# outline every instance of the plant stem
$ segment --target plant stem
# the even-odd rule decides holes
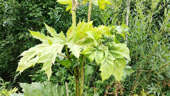
[[[115,83],[115,96],[118,96],[119,94],[119,90],[120,92],[120,96],[122,95],[121,92],[122,94],[121,90],[122,92],[121,87],[121,83],[119,81]]]
[[[84,66],[85,58],[84,55],[81,63],[80,76],[80,96],[83,96],[84,84]]]
[[[88,15],[88,22],[90,22],[91,17],[92,5],[92,0],[89,0],[89,4]]]
[[[76,13],[77,1],[76,0],[72,0],[72,22],[73,30],[71,31],[76,32]],[[80,88],[79,83],[80,85],[79,79],[80,75],[79,74],[79,67],[76,67],[74,70],[75,79],[76,83],[76,96],[80,96],[80,92],[79,94],[80,91]]]
[[[130,0],[127,0],[127,9],[126,20],[126,24],[128,27],[129,23],[129,19],[130,9]]]
[[[129,26],[129,20],[130,8],[130,0],[127,0],[127,8],[126,21],[126,25]],[[126,33],[125,42],[127,45],[127,35]]]
[[[66,96],[69,96],[69,93],[68,84],[69,83],[65,82],[66,92]]]
[[[76,0],[72,0],[72,21],[73,29],[75,29],[76,25],[76,9],[77,5],[76,2],[77,4]]]
[[[76,78],[76,96],[80,96],[79,93],[80,95],[79,91],[80,87],[79,89],[79,80],[80,79]]]
[[[80,68],[76,67],[74,70],[75,81],[76,85],[76,96],[80,96],[80,92],[79,94],[80,90],[79,83],[80,85],[79,80],[79,70],[78,69]]]

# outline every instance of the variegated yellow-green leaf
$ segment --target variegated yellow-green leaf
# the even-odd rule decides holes
[[[75,30],[74,32],[71,26],[70,28],[67,32],[67,43],[68,41],[67,45],[70,49],[70,50],[73,54],[74,56],[78,58],[80,55],[80,51],[84,48],[88,46],[92,43],[93,43],[93,40],[90,36],[89,38],[88,32],[92,32],[93,28],[92,22],[84,23],[86,22],[81,22],[76,26],[76,30],[75,28],[76,32]]]
[[[72,42],[82,45],[87,39],[88,41],[88,37],[90,39],[88,36],[87,32],[93,31],[93,27],[92,22],[87,22],[89,23],[83,22],[79,22],[77,25],[76,30],[75,28],[76,32],[74,32],[71,26],[67,33],[67,39],[71,40]]]
[[[81,49],[81,46],[77,45],[73,43],[67,43],[67,45],[70,49],[70,50],[73,54],[75,57],[79,58]]]
[[[95,48],[91,47],[87,48],[84,50],[83,50],[82,54],[87,55],[90,61],[93,62],[94,61],[98,64],[100,64],[104,61],[106,53],[105,55],[105,51],[106,51],[109,49],[105,46],[98,46],[98,48]]]
[[[57,0],[58,3],[59,1],[59,3],[67,6],[66,9],[66,11],[68,11],[72,9],[72,0]]]
[[[100,68],[102,80],[106,80],[107,79],[112,75],[114,76],[117,81],[119,81],[127,75],[131,73],[133,71],[131,70],[126,68],[126,62],[130,60],[129,51],[129,50],[125,44],[121,43],[116,43],[114,40],[115,36],[111,32],[111,27],[103,26],[93,27],[93,26],[92,22],[85,23],[87,22],[80,22],[80,24],[79,22],[74,30],[71,26],[67,32],[67,36],[66,38],[63,32],[60,32],[58,35],[56,32],[53,28],[45,24],[46,27],[51,36],[47,36],[41,33],[33,31],[30,31],[34,38],[38,39],[43,42],[42,43],[37,45],[36,46],[29,49],[21,54],[22,58],[20,59],[17,71],[23,72],[26,69],[35,65],[36,64],[43,64],[42,70],[47,74],[48,78],[48,80],[51,76],[52,72],[51,68],[54,63],[57,56],[62,54],[62,50],[65,44],[68,48],[69,48],[71,52],[75,57],[79,59],[80,55],[82,54],[88,57],[92,63],[94,61],[101,66]],[[65,4],[67,3],[62,3]]]
[[[100,9],[105,9],[106,5],[110,5],[112,3],[108,0],[98,0],[98,4]]]
[[[106,6],[111,4],[110,0],[92,0],[92,4],[95,4],[93,5],[99,6],[100,9],[105,9]],[[85,4],[90,0],[83,0],[83,4]]]
[[[56,58],[59,53],[60,55],[64,46],[64,41],[63,41],[65,37],[63,33],[57,34],[58,33],[53,33],[55,32],[54,29],[53,29],[47,25],[46,24],[47,29],[52,36],[55,36],[53,37],[46,36],[38,32],[30,31],[33,37],[40,40],[41,42],[42,40],[42,43],[37,45],[36,46],[31,48],[26,51],[24,51],[21,55],[22,57],[19,62],[18,66],[17,71],[22,72],[26,69],[32,67],[36,64],[40,64],[42,63],[43,65],[42,70],[47,74],[48,78],[49,79],[50,79],[52,72],[51,68],[54,63]],[[54,38],[55,37],[57,38]]]
[[[51,42],[49,38],[51,37],[46,36],[43,34],[39,32],[29,30],[29,31],[34,38],[38,39],[43,42],[46,43]]]
[[[45,25],[45,26],[47,30],[50,34],[52,37],[58,37],[58,35],[55,30],[55,29],[51,27],[46,24]]]

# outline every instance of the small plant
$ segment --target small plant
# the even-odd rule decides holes
[[[62,32],[58,33],[51,27],[46,24],[45,25],[49,35],[45,35],[39,32],[37,32],[29,30],[31,34],[34,38],[38,39],[42,42],[41,43],[25,51],[21,54],[22,57],[19,62],[18,66],[17,71],[22,72],[26,69],[36,65],[34,64],[43,64],[42,70],[47,74],[49,81],[52,74],[52,70],[51,68],[54,63],[57,62],[61,63],[61,61],[65,62],[65,67],[70,68],[72,68],[75,77],[76,87],[76,96],[83,96],[84,76],[84,66],[86,62],[90,61],[90,62],[100,66],[101,76],[102,81],[106,80],[107,79],[112,75],[113,75],[116,81],[119,82],[125,78],[125,76],[130,74],[133,71],[129,71],[130,67],[126,65],[130,59],[128,46],[127,48],[126,44],[120,42],[118,38],[120,36],[124,39],[125,39],[125,35],[127,31],[127,27],[125,25],[119,26],[107,26],[101,25],[97,27],[94,27],[90,18],[92,4],[92,0],[89,0],[89,3],[88,22],[80,21],[77,25],[76,22],[76,8],[78,4],[79,3],[75,0],[58,0],[59,3],[67,5],[67,9],[65,10],[70,10],[70,11],[72,15],[72,26],[67,30],[66,35]],[[106,4],[110,4],[108,0],[98,0],[96,5],[99,5],[100,8],[103,9],[105,8]],[[84,0],[82,4],[88,3],[86,2],[88,1]],[[74,65],[74,68],[69,66]]]
[[[8,90],[6,87],[8,83],[9,82],[4,82],[4,81],[1,77],[0,79],[0,96],[10,96],[15,93],[15,92],[19,89],[15,88]]]
[[[144,88],[140,93],[139,95],[135,94],[132,96],[155,96],[152,94],[148,94],[148,93],[144,91]]]

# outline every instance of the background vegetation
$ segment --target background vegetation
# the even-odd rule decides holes
[[[170,12],[169,10],[170,6],[170,0],[131,0],[130,4],[129,6],[127,0],[112,0],[112,4],[107,8],[103,10],[97,9],[99,8],[93,5],[92,14],[92,19],[95,26],[103,24],[104,25],[120,25],[128,23],[129,29],[129,34],[127,40],[127,44],[130,50],[131,62],[128,63],[134,70],[133,74],[125,79],[119,86],[123,96],[131,96],[134,94],[151,94],[154,96],[170,96],[170,55],[170,38],[169,40],[170,34],[169,32],[170,28],[170,22],[169,24]],[[47,33],[45,31],[44,22],[56,29],[57,32],[63,31],[65,32],[71,25],[71,14],[65,11],[65,6],[59,4],[54,0],[0,0],[0,77],[4,80],[1,80],[0,85],[0,92],[4,91],[4,88],[10,89],[16,87],[20,90],[19,83],[44,82],[48,80],[45,74],[36,70],[40,69],[41,65],[38,65],[34,68],[26,70],[22,74],[18,75],[16,71],[20,53],[40,42],[36,40],[31,38],[28,29],[35,30],[39,31],[40,29],[43,33]],[[113,93],[115,89],[116,84],[112,78],[102,83],[99,73],[99,68],[91,64],[87,64],[85,67],[85,77],[89,76],[85,80],[85,93],[89,96],[106,96]],[[75,86],[73,77],[71,72],[64,70],[66,68],[61,65],[56,64],[53,68],[53,73],[52,77],[51,82],[65,88],[67,84],[70,96],[75,96],[74,90],[76,90],[71,87]],[[77,10],[77,20],[86,20],[87,18],[88,6],[79,6]],[[128,13],[128,8],[130,9]]]

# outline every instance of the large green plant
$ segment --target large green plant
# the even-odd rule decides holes
[[[39,32],[31,31],[30,29],[30,32],[34,38],[38,39],[42,42],[41,43],[25,51],[21,54],[22,57],[19,62],[18,66],[17,71],[22,72],[26,69],[30,67],[35,66],[35,64],[43,64],[42,70],[47,74],[49,80],[52,74],[52,70],[51,68],[54,63],[55,63],[57,57],[59,61],[63,61],[67,60],[73,63],[77,64],[77,66],[73,68],[76,81],[76,96],[82,96],[83,94],[84,78],[84,65],[85,61],[89,61],[98,65],[100,65],[101,76],[102,80],[103,81],[107,79],[112,75],[114,76],[116,81],[121,81],[127,75],[129,67],[126,65],[129,60],[130,62],[129,50],[126,45],[127,44],[121,43],[120,44],[119,39],[117,39],[117,35],[124,37],[127,30],[128,29],[124,26],[106,26],[102,25],[95,28],[90,20],[87,20],[90,22],[86,22],[82,21],[77,24],[76,23],[76,13],[77,1],[73,0],[71,3],[71,0],[59,0],[59,3],[68,5],[67,9],[72,9],[71,14],[72,12],[72,25],[68,30],[66,34],[66,35],[62,32],[58,33],[51,27],[45,24],[47,30],[49,35],[45,35]],[[105,4],[109,4],[107,0],[103,3],[99,0],[98,1],[98,5],[103,9],[105,6]],[[90,13],[91,9],[90,11],[89,9],[89,15]]]
[[[41,1],[37,0],[29,0],[31,1],[25,0],[0,0],[0,51],[0,77],[2,77],[5,81],[12,82],[15,76],[16,70],[18,63],[18,59],[19,61],[18,55],[25,50],[33,46],[38,43],[37,40],[33,39],[29,33],[28,34],[28,29],[37,30],[41,29],[42,33],[45,29],[43,25],[44,22],[48,22],[48,24],[53,26],[58,31],[62,30],[65,31],[71,24],[71,20],[69,12],[65,12],[65,8],[56,2],[56,0],[45,0]],[[20,82],[31,82],[31,78],[27,78],[30,74],[35,73],[36,68],[30,71],[28,70],[23,73],[21,77],[19,75],[19,78],[15,81]],[[66,22],[68,23],[63,23]]]

